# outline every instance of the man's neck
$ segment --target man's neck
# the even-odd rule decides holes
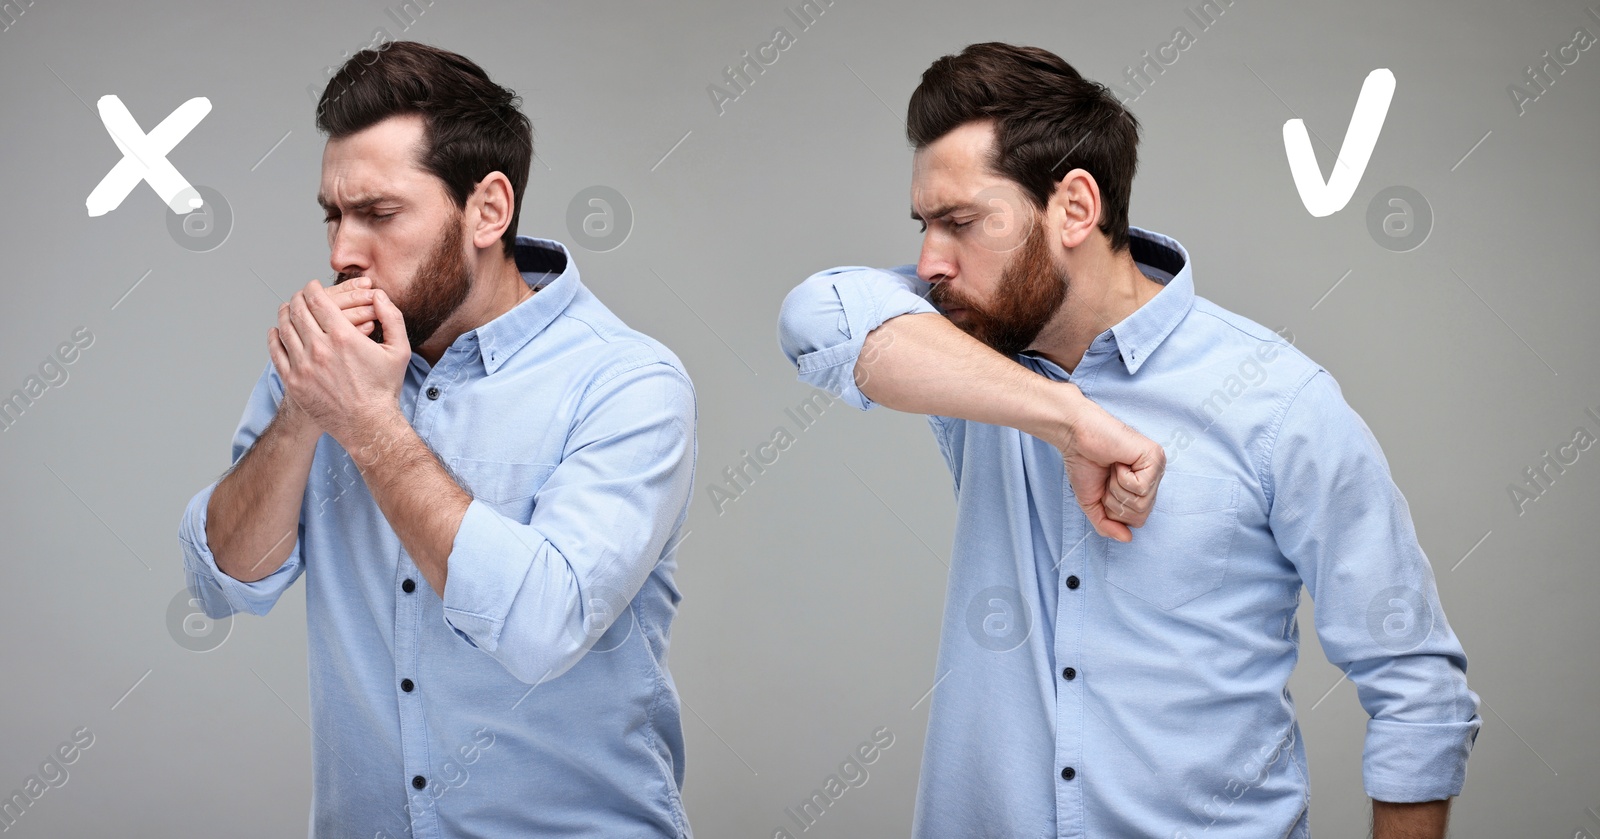
[[[501,260],[497,257],[487,265],[479,267],[468,295],[456,311],[417,351],[432,367],[461,334],[494,320],[533,295],[534,291],[523,277],[512,259]]]
[[[1029,348],[1069,372],[1073,371],[1095,338],[1130,315],[1159,293],[1163,286],[1142,273],[1128,251],[1124,249],[1095,264],[1084,265],[1070,271],[1066,299]]]

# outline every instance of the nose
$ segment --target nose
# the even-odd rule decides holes
[[[335,221],[329,230],[330,265],[334,271],[347,274],[352,277],[363,275],[371,266],[370,253],[363,237],[355,225],[349,225]]]
[[[933,231],[929,231],[924,238],[917,266],[917,275],[925,282],[933,284],[952,278],[957,272],[958,268],[951,254],[951,250],[941,242],[941,237]]]

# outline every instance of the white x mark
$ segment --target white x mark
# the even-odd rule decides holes
[[[108,132],[124,156],[91,192],[86,202],[89,217],[96,217],[114,210],[141,181],[147,181],[173,212],[183,215],[201,207],[204,203],[198,193],[165,157],[211,110],[211,103],[204,97],[191,98],[171,113],[146,136],[117,95],[105,95],[98,100],[98,110]]]

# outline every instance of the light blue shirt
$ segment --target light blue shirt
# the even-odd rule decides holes
[[[1435,800],[1460,793],[1470,746],[1482,722],[1464,676],[1466,659],[1441,610],[1432,573],[1379,445],[1328,373],[1273,332],[1194,295],[1189,255],[1174,239],[1133,227],[1132,257],[1164,289],[1135,312],[1096,337],[1073,373],[1027,351],[1014,360],[1051,380],[1074,382],[1087,397],[1163,446],[1170,460],[1151,515],[1127,545],[1097,535],[1071,495],[1059,450],[1016,429],[939,416],[927,417],[954,479],[958,518],[914,824],[916,837],[1049,837],[1217,839],[1308,836],[1306,755],[1287,684],[1298,655],[1297,609],[1303,583],[1316,602],[1316,629],[1327,657],[1348,674],[1368,715],[1362,772],[1369,796],[1388,801]],[[929,287],[908,264],[890,271],[848,266],[816,274],[788,294],[780,318],[780,344],[805,381],[869,409],[851,374],[865,336],[890,317],[938,310],[925,299]]]
[[[318,442],[292,554],[274,573],[250,584],[219,571],[206,540],[205,515],[215,482],[190,500],[180,530],[189,587],[212,618],[240,612],[264,615],[302,573],[306,581],[314,793],[310,834],[319,837],[690,837],[680,793],[685,765],[678,696],[667,668],[668,630],[679,600],[673,556],[691,498],[697,413],[693,387],[677,357],[662,344],[626,326],[583,285],[568,249],[555,241],[517,237],[516,260],[524,280],[541,290],[490,322],[459,336],[433,367],[413,353],[399,403],[413,427],[474,497],[454,538],[443,599],[425,581],[367,489],[350,455],[326,433]],[[270,362],[249,398],[231,448],[236,463],[273,418],[285,388]],[[239,802],[240,814],[269,802]]]

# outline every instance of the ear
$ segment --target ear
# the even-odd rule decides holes
[[[1078,168],[1070,171],[1057,183],[1046,210],[1059,225],[1062,246],[1069,249],[1079,246],[1097,230],[1103,208],[1099,187],[1092,175],[1085,170]]]
[[[468,200],[468,222],[474,248],[481,249],[495,247],[511,223],[514,209],[514,191],[507,177],[499,171],[494,171],[485,176],[477,185]]]

